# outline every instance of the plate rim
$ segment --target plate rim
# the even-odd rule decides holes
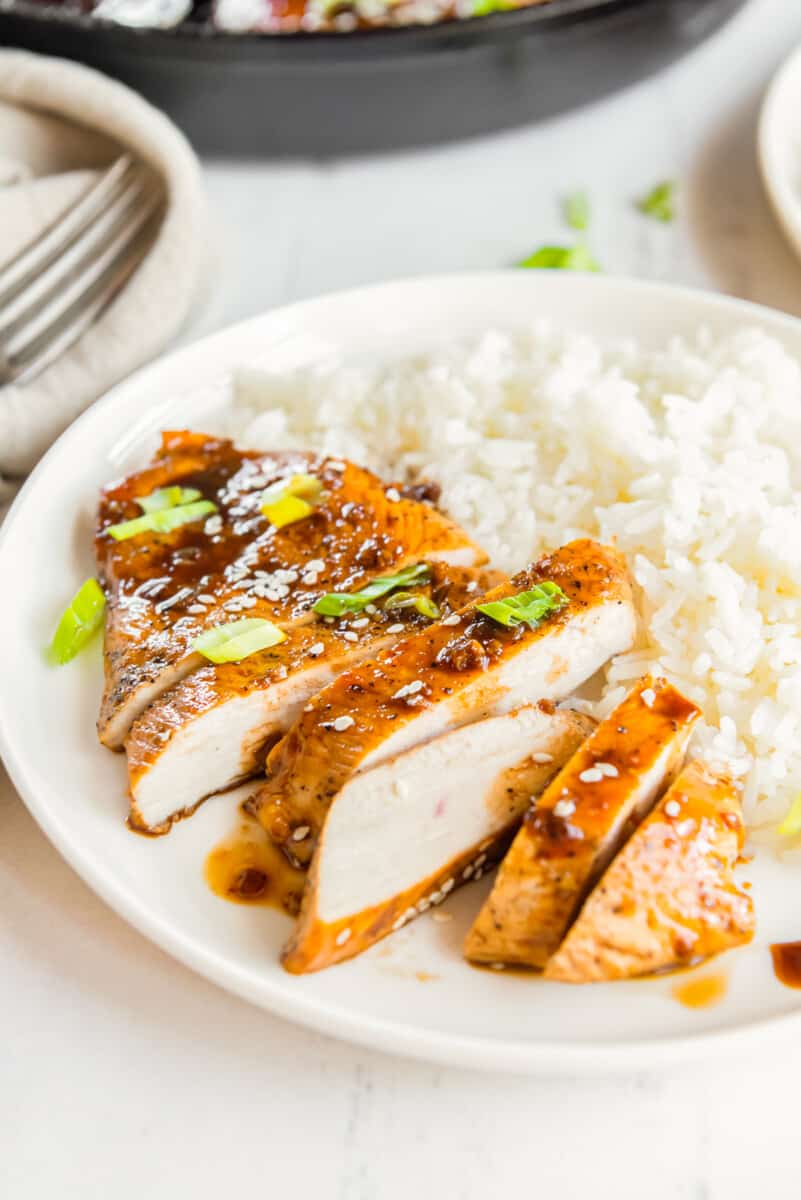
[[[784,171],[782,146],[785,140],[781,131],[787,104],[786,95],[795,83],[796,92],[801,93],[801,44],[799,44],[783,62],[770,81],[760,108],[757,127],[757,155],[760,173],[772,210],[785,236],[797,255],[801,258],[801,197],[797,196]],[[799,154],[799,172],[801,175],[801,148]]]
[[[522,1074],[611,1073],[649,1067],[667,1067],[741,1048],[781,1035],[793,1024],[801,1028],[801,1010],[747,1020],[732,1028],[625,1042],[502,1040],[410,1026],[399,1021],[353,1014],[346,1005],[297,993],[292,995],[267,982],[264,995],[254,996],[241,969],[221,959],[218,952],[192,940],[144,906],[92,856],[66,837],[32,782],[23,755],[19,755],[6,730],[8,704],[0,690],[0,757],[21,800],[53,846],[84,882],[127,923],[182,964],[228,992],[297,1025],[368,1048],[438,1064]],[[67,428],[40,460],[12,503],[0,529],[0,568],[9,534],[54,457],[120,401],[120,394],[141,380],[232,337],[245,336],[268,318],[291,318],[317,306],[367,299],[374,303],[381,293],[452,286],[475,287],[522,277],[519,269],[410,277],[332,292],[266,310],[245,320],[234,323],[156,359],[120,381]],[[697,303],[771,327],[778,336],[782,329],[801,337],[801,320],[763,305],[698,288],[620,276],[570,275],[556,271],[535,272],[539,282],[549,277],[555,286],[580,286],[597,291],[629,292]]]

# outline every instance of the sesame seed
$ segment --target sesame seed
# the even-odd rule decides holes
[[[501,971],[505,970],[505,963],[496,962],[491,964],[491,969],[495,971]]]
[[[477,581],[472,581],[467,584],[465,590],[469,593],[473,593],[478,589],[478,585]]]
[[[483,868],[480,867],[475,870],[474,879],[477,881],[481,879],[483,875]]]
[[[375,615],[380,611],[374,604],[370,603],[365,606],[365,612],[370,615]]]
[[[656,698],[656,692],[651,688],[647,688],[642,692],[641,697],[642,701],[648,708],[652,708]]]
[[[313,657],[317,657],[324,653],[325,649],[325,644],[322,642],[317,642],[309,648],[308,654]]]
[[[333,729],[337,732],[342,732],[348,729],[354,725],[355,721],[353,717],[345,715],[335,719],[332,725]]]
[[[461,616],[457,613],[453,613],[442,620],[441,624],[445,626],[455,626],[461,622]]]
[[[417,903],[416,907],[416,911],[421,914],[428,910],[430,906],[430,900],[424,897]]]
[[[324,570],[325,566],[324,560],[318,558],[309,561],[306,565],[305,570],[313,572],[320,572]]]
[[[257,603],[257,598],[254,596],[245,596],[240,599],[238,603],[240,609],[248,609],[254,607]]]
[[[310,831],[310,826],[306,825],[297,826],[292,833],[292,841],[299,842],[305,840]]]
[[[305,573],[300,581],[306,586],[314,586],[318,580],[318,574],[314,572]]]
[[[438,910],[432,914],[432,920],[438,923],[446,923],[452,921],[453,917],[451,913],[443,910]]]
[[[404,915],[405,919],[410,920],[416,916],[416,909],[413,907],[409,907],[406,911]]]
[[[385,491],[386,498],[392,502],[398,502],[401,498],[400,494],[396,488],[390,487]]]
[[[352,626],[354,629],[359,628],[363,628],[369,625],[369,617],[363,617],[352,622]]]
[[[351,928],[344,928],[337,936],[335,940],[337,946],[342,946],[351,938]]]
[[[571,800],[560,799],[554,806],[553,812],[556,817],[563,819],[569,817],[575,812],[576,806],[575,802]]]
[[[469,880],[472,876],[475,869],[473,865],[469,865],[462,871],[462,880]]]
[[[388,627],[387,633],[392,634],[396,634],[404,631],[405,626],[401,623],[396,623]]]
[[[441,890],[437,890],[432,892],[429,897],[431,904],[437,904],[441,902],[444,897],[443,896]]]
[[[346,463],[339,461],[332,461],[328,463],[329,470],[337,472],[344,472],[346,469]]]
[[[540,764],[545,764],[553,761],[553,755],[543,752],[535,752],[531,757],[534,762]]]
[[[215,604],[215,598],[213,595],[206,593],[200,593],[197,597],[198,601],[205,604]]]
[[[475,860],[474,865],[477,869],[483,866],[487,859],[487,855],[485,853],[481,853]]]
[[[351,631],[345,631],[342,637],[350,642],[358,642],[358,636],[355,632]]]
[[[401,914],[396,920],[391,927],[393,931],[398,931],[406,922],[406,914]]]
[[[613,764],[601,761],[595,764],[596,769],[601,771],[604,776],[611,778],[618,777],[619,773],[617,768]]]
[[[205,604],[193,604],[187,607],[187,611],[191,614],[205,614],[207,610]]]
[[[453,878],[449,878],[441,885],[441,891],[443,896],[447,895],[455,886],[455,882]]]
[[[680,836],[684,836],[692,833],[695,829],[695,821],[692,819],[686,819],[678,823],[675,827]]]
[[[191,595],[191,589],[186,587],[180,589],[170,597],[156,605],[157,611],[162,612],[167,610],[177,604]]]
[[[582,783],[595,783],[601,781],[604,777],[604,773],[595,767],[591,767],[581,772],[578,778]]]
[[[303,711],[307,713],[312,712],[314,709],[314,705],[313,703],[309,703],[304,707]]]
[[[424,685],[421,680],[415,680],[404,686],[394,693],[392,698],[399,699],[415,695],[423,689]]]
[[[664,809],[666,815],[672,818],[677,817],[681,811],[681,807],[675,799],[671,799],[665,804]]]
[[[218,514],[214,514],[208,518],[204,525],[204,532],[209,535],[213,535],[221,532],[223,525],[222,517]]]

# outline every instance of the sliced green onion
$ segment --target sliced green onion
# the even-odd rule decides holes
[[[590,221],[590,208],[588,196],[585,192],[576,192],[566,197],[564,201],[564,215],[566,223],[572,228],[578,231],[587,231]]]
[[[490,15],[497,12],[506,12],[514,9],[518,6],[511,0],[475,0],[470,14],[475,17]]]
[[[50,654],[55,663],[64,664],[71,660],[90,640],[102,623],[106,603],[104,594],[96,578],[90,578],[84,582],[62,614],[50,647]]]
[[[413,593],[406,591],[399,591],[389,596],[383,605],[384,611],[391,611],[410,608],[414,609],[420,614],[432,620],[438,620],[440,615],[439,609],[432,599],[423,593]]]
[[[313,611],[322,616],[341,616],[348,613],[359,613],[370,603],[396,589],[428,581],[430,574],[429,567],[425,564],[418,564],[409,567],[395,574],[379,578],[355,593],[329,593],[320,598],[314,606]]]
[[[568,602],[568,598],[559,586],[548,580],[530,590],[499,600],[477,605],[476,610],[509,629],[525,622],[533,629],[549,615],[563,608]]]
[[[148,496],[137,498],[137,502],[145,513],[151,513],[157,511],[178,507],[202,499],[202,493],[194,488],[185,488],[175,485],[155,490]]]
[[[787,815],[777,829],[781,836],[793,836],[801,834],[801,795],[798,795],[793,803]]]
[[[261,505],[261,512],[269,521],[277,529],[304,519],[313,513],[314,509],[313,505],[300,497],[287,495],[271,503]]]
[[[673,181],[664,181],[656,186],[644,197],[637,204],[638,209],[644,214],[664,223],[669,223],[674,220],[676,213],[676,187]]]
[[[544,246],[522,261],[517,265],[522,268],[533,269],[556,269],[574,271],[599,272],[601,268],[584,243],[578,242],[574,247]]]
[[[215,664],[237,662],[259,651],[280,644],[287,639],[287,634],[271,622],[261,618],[246,618],[224,624],[218,625],[201,634],[193,643],[193,649]]]
[[[123,541],[145,532],[167,533],[185,524],[199,520],[217,510],[217,505],[210,501],[202,500],[191,503],[146,513],[140,517],[107,527],[106,532],[117,541]]]

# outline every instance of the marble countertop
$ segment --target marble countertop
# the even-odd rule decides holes
[[[671,1071],[604,1077],[543,1079],[471,1073],[389,1058],[310,1034],[247,1006],[189,973],[125,925],[82,884],[41,835],[0,770],[0,1195],[11,1200],[238,1196],[276,1190],[328,1200],[407,1200],[409,1195],[466,1200],[517,1190],[561,1198],[590,1194],[618,1199],[793,1200],[801,1194],[798,1103],[801,1043],[772,1044],[760,1052]],[[758,178],[753,141],[759,101],[773,70],[801,39],[801,10],[786,0],[753,0],[723,34],[667,73],[594,107],[513,133],[442,149],[323,165],[208,162],[205,170],[219,229],[214,287],[186,339],[295,298],[397,276],[509,265],[542,243],[565,238],[558,201],[566,191],[582,188],[593,198],[592,248],[607,271],[714,288],[801,314],[801,270],[775,228]],[[681,220],[665,227],[638,218],[632,202],[663,177],[681,181]]]

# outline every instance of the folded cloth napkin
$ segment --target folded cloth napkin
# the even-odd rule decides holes
[[[93,70],[65,61],[13,50],[0,50],[0,264],[5,262],[61,212],[125,149],[163,176],[167,197],[166,213],[148,255],[107,310],[72,348],[29,384],[0,386],[0,503],[66,426],[105,390],[156,353],[174,336],[185,319],[202,282],[207,214],[198,161],[182,134],[159,112],[132,91]]]

